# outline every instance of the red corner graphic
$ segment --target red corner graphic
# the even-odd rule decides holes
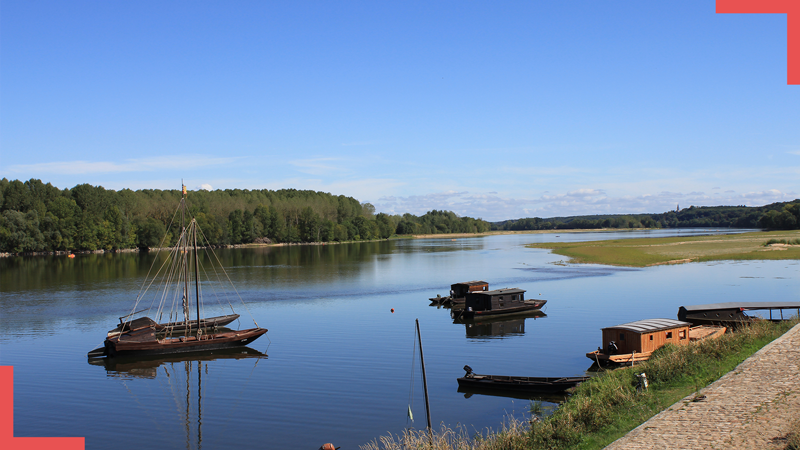
[[[45,438],[27,437],[13,437],[13,366],[0,366],[0,448],[7,450],[85,450],[84,437],[49,437]]]
[[[800,85],[800,0],[716,0],[716,13],[762,13],[787,14],[787,84],[794,85]]]

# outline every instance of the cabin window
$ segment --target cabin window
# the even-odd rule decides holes
[[[679,339],[681,340],[685,340],[686,338],[686,334],[685,330],[681,330],[683,331],[679,331]]]
[[[666,339],[672,339],[673,335],[672,331],[667,331],[666,334]]]
[[[499,302],[499,306],[504,306],[504,301],[503,296],[500,296],[498,300]]]
[[[624,341],[625,339],[625,335],[624,333],[620,333],[619,335],[619,339],[620,341]]]
[[[649,335],[649,340],[652,341],[653,339],[653,335],[651,335],[653,334]]]

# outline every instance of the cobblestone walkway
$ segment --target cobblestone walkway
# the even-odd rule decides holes
[[[698,392],[681,400],[605,448],[615,450],[626,449],[738,449],[769,450],[783,448],[788,428],[793,422],[800,419],[800,324],[766,346],[716,382]]]

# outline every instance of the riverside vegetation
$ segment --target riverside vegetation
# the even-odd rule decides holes
[[[0,252],[82,251],[130,249],[172,245],[179,234],[179,219],[175,221],[175,207],[182,195],[181,190],[162,190],[152,189],[115,191],[85,184],[62,190],[36,179],[24,182],[0,179]],[[489,222],[468,217],[458,217],[454,212],[433,210],[422,216],[375,214],[374,206],[346,196],[305,190],[286,189],[276,190],[209,190],[191,191],[186,199],[190,214],[196,219],[208,242],[213,245],[234,245],[256,243],[292,243],[360,241],[386,238],[398,234],[479,233],[490,230]]]
[[[499,431],[488,430],[471,436],[467,429],[442,427],[432,433],[422,430],[408,430],[399,435],[384,436],[360,447],[364,450],[386,450],[415,449],[452,450],[599,449],[604,447],[671,405],[717,380],[764,346],[800,322],[796,316],[791,320],[777,323],[758,321],[714,340],[701,341],[682,346],[668,345],[656,351],[649,360],[634,367],[627,367],[605,372],[581,384],[570,397],[551,414],[542,416],[540,404],[531,403],[531,419],[525,422],[513,417],[507,417]],[[647,390],[637,390],[637,373],[646,372],[650,385]],[[799,422],[787,441],[786,449],[797,449]]]

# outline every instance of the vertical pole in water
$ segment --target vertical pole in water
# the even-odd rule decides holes
[[[418,319],[416,319],[416,326],[417,332],[420,351],[420,355],[422,370],[423,385],[424,389],[426,410],[427,425],[428,427],[429,433],[431,433],[431,441],[432,439],[432,430],[430,414],[429,402],[427,385],[423,352],[422,347],[421,337]]]

